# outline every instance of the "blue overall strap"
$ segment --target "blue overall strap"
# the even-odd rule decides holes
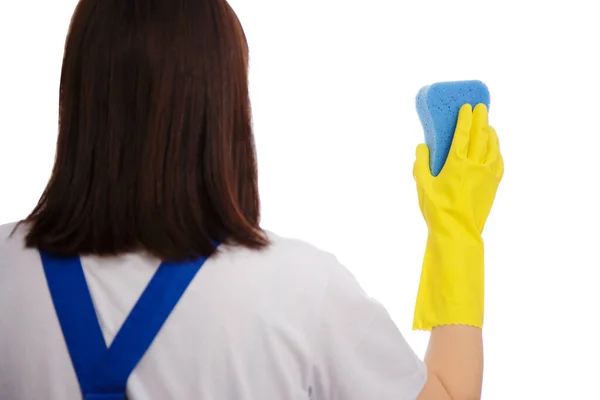
[[[207,259],[201,258],[190,262],[178,263],[163,262],[138,300],[108,349],[105,344],[79,258],[59,258],[40,251],[47,280],[58,317],[77,376],[84,400],[126,400],[126,387],[128,378],[147,350],[187,287]]]
[[[80,261],[79,257],[65,258],[55,257],[45,252],[40,252],[49,289],[59,321],[82,392],[86,393],[90,390],[94,375],[93,369],[107,350],[106,345],[98,320]]]

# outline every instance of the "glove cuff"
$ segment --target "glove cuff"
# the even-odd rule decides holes
[[[428,237],[414,314],[413,329],[430,331],[434,326],[449,325],[467,325],[482,328],[484,312],[484,245],[480,235],[475,236],[471,233],[458,229],[450,235],[444,234],[430,233]]]

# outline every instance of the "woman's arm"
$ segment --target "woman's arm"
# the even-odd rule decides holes
[[[428,379],[418,400],[476,400],[481,398],[483,370],[483,354],[482,331],[484,308],[484,247],[481,235],[503,173],[503,164],[496,133],[488,124],[487,108],[480,103],[473,111],[469,104],[461,108],[451,150],[443,170],[438,177],[431,176],[429,169],[429,153],[426,146],[421,145],[418,150],[414,173],[418,188],[420,208],[427,223],[429,233],[415,310],[414,329],[432,331],[425,360],[428,372]]]
[[[480,399],[481,395],[483,372],[483,355],[482,330],[478,328],[469,326],[451,325],[453,326],[440,326],[432,329],[431,335],[425,359],[428,371],[428,377],[424,388],[417,400],[475,400]]]

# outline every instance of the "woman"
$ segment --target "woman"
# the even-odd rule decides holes
[[[480,397],[482,370],[481,329],[432,320],[416,328],[433,329],[425,363],[413,353],[383,307],[369,298],[349,272],[331,255],[302,242],[279,237],[260,228],[256,165],[247,83],[248,47],[238,18],[224,0],[81,0],[74,14],[66,43],[61,79],[59,133],[54,172],[37,206],[23,222],[0,227],[0,394],[1,400],[61,399],[213,399],[217,400],[284,399],[373,399],[466,400]],[[440,195],[454,200],[456,221],[467,221],[472,210],[461,209],[479,189],[492,187],[487,212],[502,174],[482,175],[485,159],[465,161],[457,147],[448,159],[444,180],[434,182],[428,171],[427,147],[420,146],[415,170],[422,207],[432,237],[436,237]],[[457,133],[465,144],[479,142],[484,155],[499,154],[497,147],[481,145],[496,137],[486,123],[487,109],[463,107]],[[426,257],[438,266],[471,267],[452,260],[455,252],[478,253],[482,223],[470,246],[461,248],[451,234],[445,234],[446,242],[428,250],[439,258]],[[435,182],[454,182],[459,180],[476,186],[457,185],[449,192]],[[444,246],[459,249],[447,253]]]

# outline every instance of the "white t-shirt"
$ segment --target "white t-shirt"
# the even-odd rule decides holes
[[[218,255],[208,260],[193,280],[145,355],[128,380],[128,400],[376,400],[416,400],[427,378],[425,365],[413,352],[383,307],[364,293],[355,279],[333,256],[301,241],[286,239],[269,233],[273,245],[262,252],[222,244]],[[75,400],[82,397],[53,305],[38,251],[24,248],[22,227],[9,239],[15,224],[0,226],[0,400]],[[82,263],[106,343],[110,343],[158,266],[159,260],[145,254],[130,254],[113,258],[82,257]]]

